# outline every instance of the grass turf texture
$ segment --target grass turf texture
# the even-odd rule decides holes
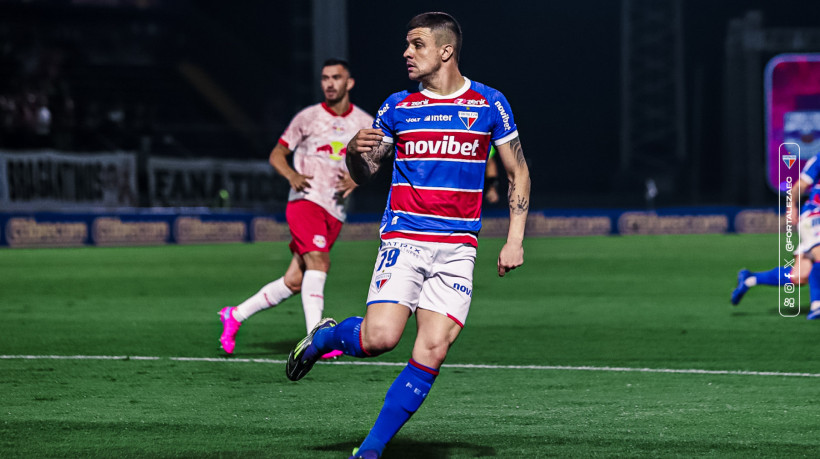
[[[153,356],[160,360],[0,360],[0,457],[228,457],[239,453],[247,457],[344,458],[365,436],[377,414],[386,390],[401,367],[318,364],[305,379],[295,384],[285,379],[283,363],[230,362],[241,358],[282,360],[305,332],[299,297],[253,317],[240,330],[235,357],[217,361],[177,361],[174,357],[222,357],[217,341],[221,328],[216,312],[223,306],[239,302],[282,273],[290,256],[284,243],[205,246],[4,250],[0,256],[0,310],[3,318],[1,355],[72,355]],[[502,240],[483,239],[479,248],[471,314],[447,364],[623,367],[819,373],[811,351],[820,323],[778,316],[776,288],[754,287],[737,309],[728,304],[738,268],[770,269],[777,260],[777,241],[774,235],[714,235],[527,239],[525,265],[502,280],[495,276],[495,259]],[[489,369],[445,367],[425,404],[387,448],[385,458],[648,456],[811,456],[818,446],[817,378],[726,374],[673,374],[545,369]],[[340,242],[332,254],[333,265],[326,288],[326,313],[337,318],[361,315],[376,251],[375,242]],[[414,333],[412,322],[397,350],[370,361],[403,363],[408,359]],[[804,315],[809,298],[803,291]]]

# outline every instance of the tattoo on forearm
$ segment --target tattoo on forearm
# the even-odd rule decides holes
[[[521,193],[517,191],[517,187],[515,183],[510,183],[508,190],[508,201],[510,210],[513,215],[519,215],[528,213],[529,207],[529,198]]]
[[[346,162],[350,175],[357,184],[361,184],[369,180],[378,170],[384,158],[392,152],[393,144],[381,141],[369,152],[358,154],[352,154],[346,155]]]

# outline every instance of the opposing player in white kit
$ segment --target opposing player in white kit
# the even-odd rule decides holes
[[[289,379],[301,380],[323,353],[339,349],[354,357],[374,356],[392,350],[400,340],[410,315],[416,315],[417,333],[411,359],[388,390],[380,414],[366,439],[354,453],[354,457],[378,458],[387,444],[424,401],[450,348],[467,321],[473,287],[473,273],[480,222],[484,175],[490,144],[495,144],[509,179],[510,223],[507,240],[498,257],[498,273],[500,277],[523,263],[523,235],[529,207],[530,179],[510,106],[501,92],[463,77],[458,67],[462,32],[456,20],[444,13],[423,13],[409,22],[404,55],[410,79],[420,82],[419,92],[401,92],[391,95],[382,106],[372,129],[363,129],[349,142],[347,161],[351,176],[360,184],[375,174],[383,158],[395,152],[391,190],[380,230],[381,244],[374,267],[364,318],[354,316],[338,323],[325,318],[290,354],[285,371]]]
[[[345,161],[347,143],[357,131],[372,124],[373,117],[351,104],[349,92],[355,84],[346,61],[331,58],[323,64],[321,83],[326,101],[305,108],[294,117],[270,155],[270,161],[276,171],[288,180],[291,186],[286,215],[292,238],[290,248],[293,254],[290,264],[283,276],[265,286],[258,292],[236,307],[226,307],[219,311],[224,330],[219,340],[223,350],[230,355],[234,351],[236,334],[242,322],[258,312],[275,306],[292,295],[301,292],[307,330],[312,330],[322,317],[324,305],[324,285],[330,265],[329,252],[339,234],[346,216],[345,201],[356,186],[348,173]],[[286,157],[294,153],[293,167],[289,166]],[[337,351],[323,357],[333,357],[342,354]]]

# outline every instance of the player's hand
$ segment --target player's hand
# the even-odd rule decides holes
[[[347,172],[340,172],[338,176],[338,181],[336,185],[336,189],[337,195],[340,199],[344,199],[348,197],[358,185],[355,182]]]
[[[502,277],[510,271],[522,265],[524,260],[523,259],[524,250],[522,243],[513,243],[507,242],[502,248],[499,254],[497,268],[498,266],[498,273],[499,277]]]
[[[382,129],[362,129],[349,141],[347,148],[347,154],[354,154],[358,155],[372,151],[376,146],[380,144],[384,136]]]
[[[290,184],[291,188],[298,192],[302,192],[306,189],[311,187],[309,181],[314,176],[309,176],[296,173],[288,179]]]

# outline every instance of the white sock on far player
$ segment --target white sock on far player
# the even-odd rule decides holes
[[[301,293],[307,331],[309,333],[316,324],[321,320],[324,306],[324,298],[323,294],[327,273],[317,270],[306,270],[303,276]]]
[[[258,292],[243,302],[233,310],[233,316],[237,321],[241,322],[258,312],[275,306],[294,294],[285,284],[283,277],[266,285]]]

